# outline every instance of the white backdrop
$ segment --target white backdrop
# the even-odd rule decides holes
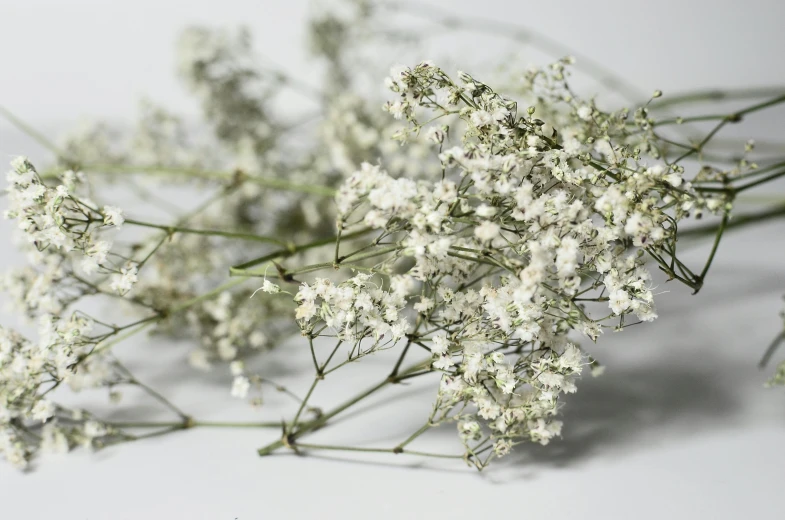
[[[608,334],[593,352],[609,366],[605,377],[585,380],[565,411],[564,440],[545,448],[520,449],[510,462],[481,475],[457,465],[381,456],[348,463],[345,457],[255,457],[255,448],[275,437],[275,431],[194,430],[91,454],[81,450],[63,457],[48,457],[30,474],[20,474],[0,463],[0,518],[126,519],[387,518],[464,518],[509,515],[537,518],[721,518],[772,517],[782,508],[780,494],[785,478],[785,453],[780,448],[785,430],[785,392],[762,388],[765,375],[754,366],[767,343],[778,331],[778,312],[785,286],[783,223],[772,223],[748,235],[731,234],[719,252],[705,290],[693,298],[683,288],[666,284],[659,299],[660,319],[650,326],[633,327],[621,335]],[[301,46],[307,1],[170,1],[3,0],[0,4],[0,103],[47,132],[70,127],[85,115],[122,120],[133,117],[138,97],[144,94],[187,114],[197,110],[174,79],[172,46],[177,30],[188,23],[247,24],[253,29],[259,51],[307,81],[316,82]],[[487,17],[520,22],[554,38],[611,67],[646,92],[659,88],[667,92],[703,87],[785,84],[783,56],[785,3],[775,1],[593,1],[553,2],[444,0],[435,3],[471,16],[480,6]],[[229,399],[225,374],[217,374],[205,384],[172,385],[172,367],[184,364],[182,346],[132,344],[121,351],[130,364],[154,348],[162,363],[139,374],[195,415],[207,419],[255,418],[243,405]],[[388,393],[402,396],[365,419],[356,418],[322,435],[318,442],[348,438],[371,445],[388,446],[420,422],[424,395],[414,386]],[[0,156],[42,156],[41,149],[0,120]],[[501,41],[480,46],[467,35],[449,54],[453,61],[474,60],[510,45]],[[308,385],[303,376],[282,369],[303,353],[275,352],[265,368],[293,387]],[[454,447],[452,430],[422,440],[421,448],[443,451]],[[749,132],[782,141],[782,124],[777,135],[765,135],[766,127],[751,118]],[[706,257],[705,245],[689,254],[695,265]],[[4,248],[0,268],[19,261]],[[0,238],[7,245],[11,227],[3,221]],[[266,414],[276,415],[279,402],[273,397]],[[337,396],[341,389],[330,389],[324,399]],[[365,384],[358,372],[356,385]]]

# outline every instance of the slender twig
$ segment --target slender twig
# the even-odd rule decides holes
[[[653,101],[649,104],[650,109],[660,109],[677,105],[699,102],[714,102],[734,100],[755,99],[778,96],[785,93],[785,85],[780,86],[768,86],[744,88],[732,89],[708,89],[669,94],[666,98],[661,98]]]
[[[388,377],[379,383],[367,389],[354,397],[349,399],[335,408],[313,420],[303,424],[293,432],[289,433],[283,438],[259,449],[258,451],[260,455],[267,455],[289,443],[293,444],[295,440],[306,433],[322,426],[333,417],[340,414],[340,413],[387,386],[396,380]],[[402,375],[407,375],[418,371],[431,363],[430,359],[411,366],[405,370]],[[314,388],[319,379],[315,378],[312,388]]]
[[[257,235],[249,233],[243,233],[219,230],[201,229],[197,229],[171,225],[158,224],[140,221],[139,220],[126,218],[124,223],[138,226],[159,229],[166,231],[171,234],[177,233],[192,234],[211,236],[217,236],[242,240],[270,243],[280,245],[286,245],[283,241],[272,237]]]
[[[329,445],[319,444],[306,444],[297,442],[294,446],[297,448],[316,450],[347,451],[352,452],[381,453],[403,454],[437,458],[460,459],[464,458],[463,455],[458,455],[434,453],[418,451],[393,448],[369,448],[346,446]]]
[[[785,330],[776,336],[765,352],[761,359],[759,363],[759,368],[764,369],[769,362],[771,358],[777,349],[785,339]]]
[[[56,145],[40,132],[19,118],[3,106],[0,106],[0,115],[24,133],[32,138],[41,145],[53,153],[58,158],[66,161],[68,160],[65,154]]]
[[[174,167],[138,166],[119,164],[84,164],[81,168],[85,172],[99,173],[148,174],[166,176],[184,175],[189,177],[229,182],[240,180],[272,189],[297,192],[329,197],[334,197],[336,192],[333,188],[312,184],[302,184],[288,181],[284,179],[227,171]]]
[[[286,258],[301,252],[331,244],[336,240],[336,236],[327,238],[319,239],[309,243],[299,245],[291,244],[287,245],[286,249],[276,251],[231,267],[229,272],[241,272],[260,264],[281,258]],[[374,230],[371,228],[364,228],[354,232],[342,236],[344,240],[356,238],[369,233]]]
[[[567,46],[555,39],[531,29],[509,22],[479,17],[475,15],[465,19],[456,16],[451,12],[424,2],[390,2],[381,5],[393,11],[397,10],[412,16],[419,17],[449,28],[486,33],[509,38],[524,44],[532,44],[541,50],[554,56],[561,57],[570,55],[576,57],[576,67],[583,70],[609,90],[617,92],[629,101],[634,102],[643,98],[647,95],[621,76],[578,50]]]

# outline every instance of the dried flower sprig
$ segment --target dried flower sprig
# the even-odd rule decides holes
[[[57,147],[11,115],[14,122],[56,153],[60,165],[39,173],[27,159],[16,159],[8,176],[8,218],[17,220],[29,264],[6,275],[2,284],[17,308],[40,325],[37,341],[8,328],[0,328],[0,453],[22,468],[39,449],[61,451],[78,444],[98,447],[201,426],[283,428],[281,439],[258,450],[263,456],[285,447],[299,452],[321,449],[459,458],[480,469],[525,441],[546,444],[561,433],[559,410],[585,370],[597,375],[604,369],[578,339],[597,341],[604,331],[655,320],[655,285],[649,270],[652,265],[697,292],[703,287],[724,232],[785,214],[781,206],[751,215],[735,215],[734,203],[742,193],[785,175],[782,160],[753,161],[753,143],[746,144],[739,158],[713,157],[708,149],[723,128],[751,114],[785,102],[782,92],[759,92],[772,98],[729,113],[676,118],[664,112],[683,103],[715,98],[716,94],[666,98],[658,91],[634,108],[606,112],[597,100],[579,97],[570,83],[571,57],[518,75],[513,86],[497,91],[468,73],[451,76],[431,62],[393,68],[386,84],[392,94],[381,112],[360,87],[363,79],[351,69],[376,33],[399,38],[401,33],[373,30],[377,11],[358,1],[352,19],[326,12],[312,22],[311,43],[328,68],[323,90],[257,64],[248,33],[194,28],[181,37],[179,74],[201,103],[208,133],[192,133],[177,116],[145,101],[138,126],[130,135],[101,124],[81,129]],[[112,353],[114,345],[144,331],[192,339],[191,365],[204,371],[225,362],[232,381],[227,393],[255,404],[264,385],[286,394],[297,403],[288,422],[212,423],[195,419],[132,374]],[[424,425],[392,447],[374,448],[306,443],[302,439],[377,392],[413,378],[432,378],[435,397]],[[140,388],[176,416],[172,421],[113,422],[57,403],[58,391],[63,388],[105,388],[116,402],[124,385]],[[299,332],[313,362],[313,380],[302,396],[250,370],[243,360]],[[387,374],[376,384],[332,408],[314,407],[321,381],[340,377],[341,369],[385,350],[394,354]],[[173,222],[135,218],[144,208],[126,211],[97,201],[104,182],[127,185],[153,205],[178,212]],[[463,452],[428,453],[409,448],[419,436],[444,423],[456,425]],[[184,189],[193,186],[210,193],[199,206],[182,212],[144,186],[151,179]],[[271,100],[285,89],[294,89],[316,106],[314,114],[290,123],[275,111]],[[712,251],[702,266],[689,266],[678,256],[685,237],[714,236]],[[112,298],[135,315],[128,324],[115,325],[116,316],[88,312],[87,298]],[[671,131],[694,122],[716,122],[702,137],[689,141]],[[636,99],[631,89],[600,68],[598,82]],[[683,222],[706,215],[717,216],[720,224],[683,229]],[[452,28],[466,25],[458,19],[414,10]],[[504,27],[510,37],[534,42],[543,37]],[[317,131],[301,125],[321,118]],[[783,382],[781,364],[772,384]]]
[[[575,330],[595,341],[610,320],[619,331],[629,315],[648,322],[656,318],[650,275],[644,265],[646,254],[670,275],[698,290],[711,265],[711,256],[698,276],[675,257],[678,222],[699,210],[727,213],[731,208],[728,192],[702,193],[682,178],[683,169],[673,164],[648,164],[640,152],[643,147],[654,161],[662,156],[651,131],[652,123],[641,114],[629,125],[626,112],[610,115],[575,97],[566,83],[565,61],[528,76],[532,96],[550,109],[550,122],[535,118],[535,106],[519,116],[516,104],[464,72],[457,83],[429,61],[412,68],[394,68],[387,84],[400,98],[385,104],[385,110],[411,124],[395,136],[403,141],[425,132],[437,148],[443,172],[439,181],[393,178],[378,166],[365,165],[345,182],[336,196],[339,231],[361,226],[382,232],[360,256],[375,259],[373,266],[359,268],[389,278],[390,290],[363,291],[372,275],[360,273],[337,287],[322,279],[302,286],[295,298],[301,326],[311,345],[316,373],[313,386],[336,368],[318,362],[312,345],[315,335],[337,339],[335,350],[348,342],[349,363],[386,346],[382,340],[398,342],[407,329],[401,356],[387,379],[372,391],[405,378],[442,372],[442,381],[433,411],[421,433],[444,422],[456,422],[465,446],[464,459],[480,468],[525,440],[546,443],[562,429],[556,418],[561,394],[575,392],[575,379],[591,361],[568,336]],[[299,412],[282,440],[259,450],[265,455],[282,446],[302,447],[299,438],[357,401],[352,401],[298,427]],[[433,358],[399,372],[412,344],[427,350]],[[408,299],[416,319],[412,328],[401,321],[401,302]],[[461,145],[443,151],[444,139],[462,128]],[[283,277],[328,267],[316,265],[283,272]],[[336,255],[332,268],[339,268],[356,254]],[[412,438],[391,450],[401,453]],[[607,302],[605,311],[589,304]]]

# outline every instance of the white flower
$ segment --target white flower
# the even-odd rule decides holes
[[[470,117],[472,124],[478,128],[482,128],[490,125],[495,122],[494,117],[488,112],[484,110],[478,110],[473,112]]]
[[[631,300],[628,293],[624,290],[618,289],[611,292],[609,298],[609,306],[616,315],[620,315],[631,306]]]
[[[125,221],[122,209],[112,206],[104,206],[103,210],[104,218],[104,224],[108,226],[113,226],[120,229]]]
[[[85,257],[82,258],[81,265],[83,271],[87,274],[92,274],[104,263],[111,248],[111,242],[101,240],[92,244],[89,248],[85,249]]]
[[[476,214],[481,217],[486,218],[492,217],[496,213],[496,209],[492,206],[486,204],[482,204],[476,208],[475,211]]]
[[[29,162],[26,156],[18,156],[12,159],[10,163],[13,169],[17,172],[21,174],[27,172],[29,169]]]
[[[587,105],[580,106],[577,111],[577,114],[582,120],[587,121],[591,120],[593,112],[593,109]]]
[[[492,240],[498,236],[500,232],[500,226],[494,222],[485,220],[474,229],[474,233],[477,238],[483,242],[487,242]]]
[[[473,439],[477,439],[481,433],[481,428],[478,422],[474,421],[459,421],[457,426],[461,437],[466,440]]]
[[[243,374],[244,370],[244,365],[243,361],[239,360],[230,363],[230,371],[233,376],[239,376]]]
[[[107,434],[107,428],[102,424],[96,421],[92,420],[87,420],[84,425],[84,434],[88,439],[92,439],[103,436]]]
[[[240,375],[234,377],[231,392],[232,397],[243,399],[247,397],[250,387],[250,381],[247,377]]]
[[[440,370],[447,370],[455,365],[449,354],[442,354],[435,359],[432,364],[433,367]]]
[[[55,405],[50,401],[46,399],[41,399],[36,402],[31,411],[31,415],[33,419],[39,421],[44,422],[55,414]]]
[[[432,309],[434,305],[434,300],[424,296],[421,296],[420,301],[412,306],[414,310],[420,313],[425,313]]]
[[[425,135],[426,139],[440,145],[444,141],[445,137],[445,132],[440,128],[434,126],[430,126],[427,131]]]
[[[208,352],[203,349],[197,349],[191,351],[188,356],[189,364],[194,368],[201,371],[206,372],[210,370],[211,366]]]
[[[406,112],[406,105],[400,101],[396,101],[388,106],[387,109],[392,116],[396,119],[402,119]]]
[[[544,445],[548,444],[553,437],[561,434],[562,422],[558,421],[546,422],[546,420],[540,418],[535,421],[530,421],[530,429],[533,440],[534,440]]]
[[[66,436],[61,429],[57,427],[54,421],[51,421],[43,426],[42,431],[41,449],[44,453],[59,454],[67,453],[69,449],[69,442]]]
[[[137,271],[137,267],[135,264],[131,264],[121,268],[121,272],[112,275],[112,281],[109,287],[115,292],[122,295],[128,293],[133,287],[138,280]]]
[[[437,355],[441,355],[447,353],[449,349],[449,343],[446,332],[440,331],[433,335],[431,350],[432,354]]]
[[[295,314],[296,320],[310,320],[316,313],[316,307],[313,300],[303,300],[297,308]]]
[[[560,367],[573,373],[581,373],[583,366],[583,353],[575,345],[569,344],[562,355],[558,359]]]
[[[270,294],[275,294],[280,292],[280,286],[276,285],[269,281],[270,280],[265,279],[262,286],[258,289],[252,293],[251,298],[259,291],[261,291]]]
[[[512,442],[507,439],[497,439],[493,446],[494,453],[499,457],[502,457],[510,453],[512,449]]]
[[[670,184],[675,187],[679,187],[683,181],[681,174],[674,172],[665,176],[664,179]]]

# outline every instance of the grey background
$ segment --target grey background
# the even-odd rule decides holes
[[[780,494],[785,478],[785,392],[761,387],[766,375],[754,366],[771,338],[778,332],[781,295],[785,286],[783,224],[777,221],[749,233],[731,233],[719,253],[705,289],[693,298],[682,286],[660,284],[659,321],[605,337],[591,350],[609,367],[605,377],[585,379],[565,409],[564,439],[549,446],[518,449],[508,462],[479,475],[456,464],[384,456],[300,458],[288,455],[259,459],[253,450],[276,437],[275,431],[199,429],[90,454],[82,449],[63,457],[47,457],[28,475],[0,464],[0,505],[3,518],[123,519],[370,518],[490,518],[498,515],[540,518],[726,518],[773,517],[782,509]],[[308,2],[195,1],[185,2],[138,0],[134,2],[7,0],[0,3],[0,103],[53,136],[86,115],[123,121],[133,117],[138,97],[145,94],[185,114],[196,114],[196,106],[174,79],[172,46],[177,30],[188,23],[247,24],[254,30],[258,51],[314,85],[318,80],[302,49],[302,25]],[[487,17],[519,22],[557,39],[614,69],[646,93],[658,87],[667,93],[692,88],[785,84],[783,66],[785,4],[774,1],[716,2],[710,1],[478,2],[433,2],[469,16],[481,8]],[[132,367],[141,367],[147,354],[161,360],[156,366],[145,365],[138,375],[198,418],[220,420],[280,417],[287,408],[284,399],[270,394],[267,407],[255,412],[228,397],[227,373],[187,378],[186,346],[139,342],[123,345],[120,352]],[[414,385],[389,391],[390,402],[313,436],[313,442],[353,442],[369,446],[389,447],[419,425],[428,412],[430,388]],[[265,359],[262,371],[299,390],[309,383],[307,352],[281,348]],[[457,64],[510,50],[510,43],[467,35],[450,48],[430,48],[423,58],[447,57]],[[328,386],[317,402],[327,405],[384,373],[385,360],[368,359],[343,386]],[[45,157],[41,149],[0,120],[0,156]],[[742,133],[783,141],[781,123],[752,117]],[[446,451],[456,448],[454,432],[447,428],[417,442],[419,448]],[[132,418],[128,411],[112,411],[103,395],[85,397],[118,420]],[[138,395],[127,394],[123,405],[143,412],[153,405]],[[706,257],[708,243],[692,249],[687,259],[697,266]],[[20,260],[3,248],[2,268]],[[11,226],[0,223],[0,239],[7,245]]]

